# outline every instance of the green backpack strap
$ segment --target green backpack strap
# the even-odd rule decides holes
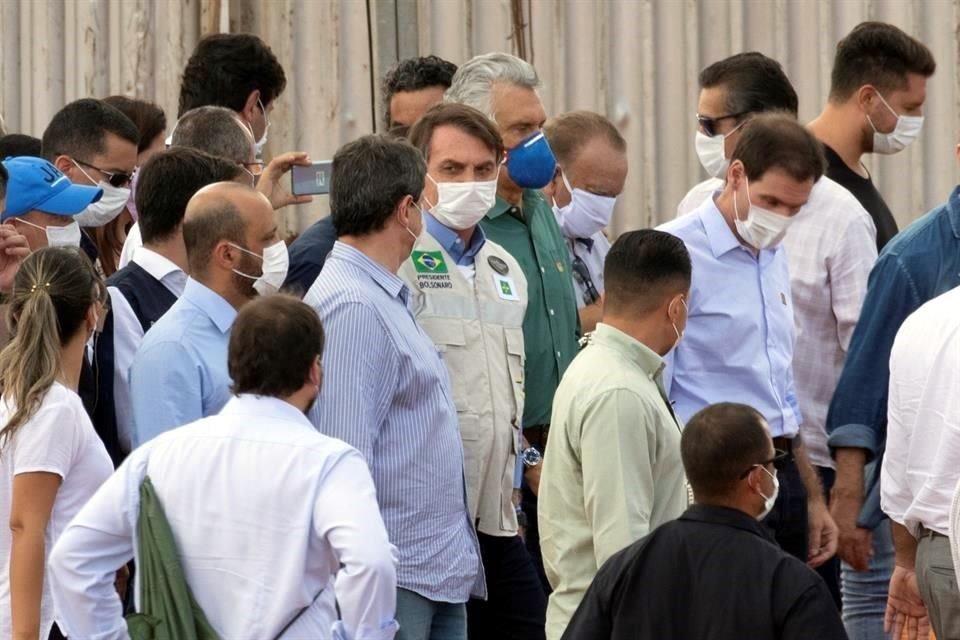
[[[127,617],[128,629],[132,640],[220,640],[193,596],[180,563],[174,536],[149,477],[145,477],[140,487],[140,506],[137,525],[137,534],[139,550],[138,563],[138,577],[140,588],[140,611]]]

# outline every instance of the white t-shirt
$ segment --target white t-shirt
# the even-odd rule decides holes
[[[49,472],[61,476],[62,483],[57,493],[45,534],[45,558],[69,522],[113,471],[111,459],[93,427],[78,395],[59,383],[54,383],[43,399],[36,413],[19,427],[12,439],[7,442],[0,453],[0,638],[12,638],[9,570],[12,535],[8,525],[11,511],[14,475],[32,472]],[[42,596],[40,637],[45,640],[49,636],[55,617],[48,581],[45,576]],[[0,397],[0,424],[6,424],[13,412],[4,399]]]

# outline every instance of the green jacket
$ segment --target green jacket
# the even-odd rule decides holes
[[[174,537],[149,477],[145,477],[140,487],[140,503],[137,530],[139,552],[137,569],[140,588],[140,612],[127,616],[128,631],[132,640],[220,640],[191,593],[179,561]]]

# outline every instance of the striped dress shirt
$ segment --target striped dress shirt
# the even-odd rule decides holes
[[[382,515],[391,541],[398,549],[398,586],[434,601],[460,603],[472,596],[485,596],[485,585],[476,535],[467,510],[462,446],[448,372],[433,341],[418,327],[408,303],[410,292],[402,280],[353,247],[338,241],[304,300],[319,313],[328,339],[323,356],[324,381],[320,395],[310,413],[311,422],[323,433],[346,441],[363,453],[371,469]]]

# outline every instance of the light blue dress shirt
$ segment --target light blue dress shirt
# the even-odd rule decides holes
[[[737,402],[751,406],[765,416],[773,436],[794,437],[798,432],[801,416],[796,397],[792,367],[794,347],[794,324],[787,256],[782,246],[763,250],[756,255],[740,243],[717,208],[713,198],[708,198],[698,209],[658,228],[684,240],[692,261],[692,284],[688,305],[688,320],[682,340],[668,358],[665,382],[676,411],[684,422],[708,405],[720,402]]]
[[[318,398],[308,417],[323,434],[342,439],[362,453],[370,468],[389,539],[398,549],[397,585],[433,601],[463,603],[472,595],[485,596],[485,586],[476,535],[467,507],[462,443],[449,375],[435,344],[416,322],[409,305],[409,290],[404,281],[352,246],[338,241],[304,300],[319,313],[327,338],[323,357],[324,381]]]
[[[476,256],[486,241],[486,237],[481,227],[477,225],[467,247],[456,231],[445,226],[434,218],[429,212],[425,212],[423,218],[427,231],[447,252],[458,266],[469,266],[474,264]]]
[[[138,446],[160,434],[182,425],[218,413],[231,397],[227,358],[230,330],[237,313],[234,307],[219,295],[190,277],[186,283],[183,294],[155,325],[148,330],[130,368],[130,380],[134,422],[133,445]]]

